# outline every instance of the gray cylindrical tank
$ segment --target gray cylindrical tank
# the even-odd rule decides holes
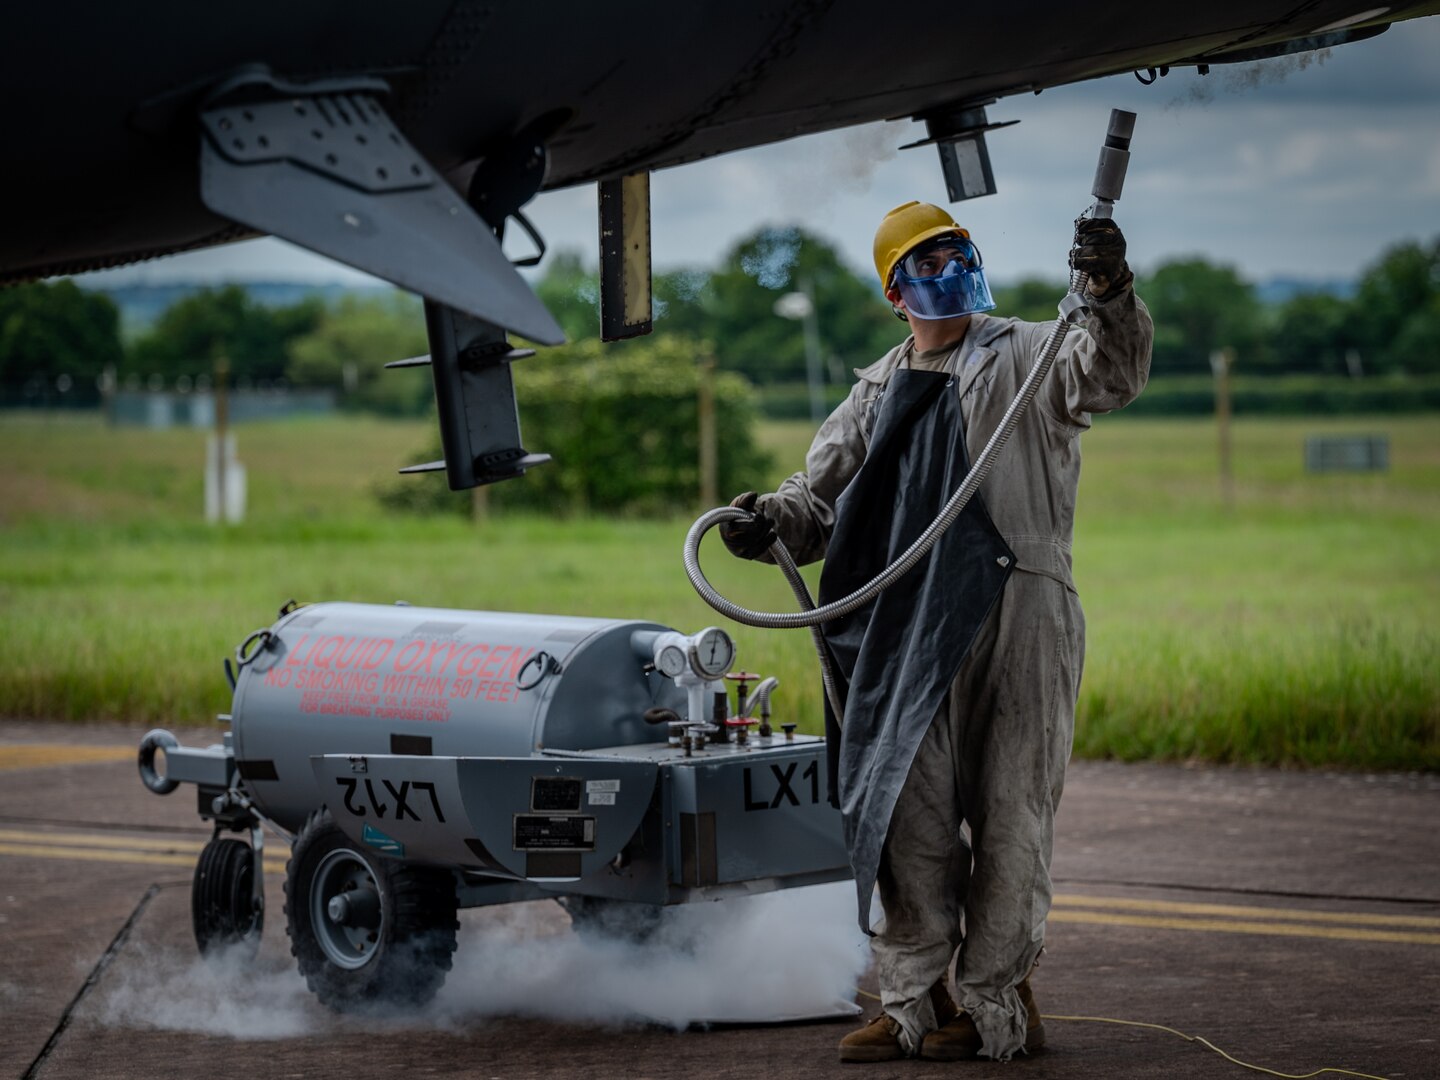
[[[270,629],[271,639],[239,676],[232,707],[233,742],[238,771],[262,811],[292,831],[326,800],[317,788],[309,757],[324,754],[411,754],[441,756],[526,757],[545,747],[578,750],[665,740],[666,730],[644,722],[641,715],[654,705],[683,710],[686,699],[670,679],[645,671],[656,635],[669,628],[649,622],[342,603],[310,604],[282,618]]]

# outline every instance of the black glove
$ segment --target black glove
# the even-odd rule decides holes
[[[1087,288],[1091,295],[1098,298],[1123,289],[1134,280],[1126,262],[1126,242],[1120,228],[1109,218],[1081,218],[1076,221],[1075,236],[1069,259],[1072,270],[1088,273],[1090,277]]]
[[[737,557],[753,560],[764,554],[777,538],[773,522],[761,511],[756,509],[757,493],[751,491],[738,496],[731,502],[731,506],[750,512],[753,516],[748,520],[727,521],[720,526],[721,539],[729,550]]]

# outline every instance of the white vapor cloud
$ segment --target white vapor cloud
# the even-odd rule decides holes
[[[200,1033],[250,1041],[279,1040],[364,1027],[458,1029],[499,1016],[543,1017],[563,1022],[615,1025],[651,1024],[678,1029],[713,1022],[767,1022],[853,1013],[854,988],[869,959],[868,944],[855,925],[853,884],[839,883],[669,909],[657,932],[642,941],[573,932],[566,916],[552,900],[465,912],[453,968],[435,1000],[414,1014],[396,1010],[354,1018],[331,1013],[311,995],[282,944],[273,940],[252,960],[241,947],[203,960],[190,943],[153,928],[137,937],[108,972],[93,1007],[97,1022],[111,1027]],[[267,934],[283,936],[284,928],[272,926]]]

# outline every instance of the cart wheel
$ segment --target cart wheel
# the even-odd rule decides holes
[[[644,903],[581,895],[569,895],[557,898],[558,903],[568,912],[575,932],[583,936],[602,937],[639,943],[649,940],[661,926],[666,909],[662,906]]]
[[[263,906],[254,895],[255,859],[253,849],[245,841],[232,838],[215,838],[203,849],[196,867],[192,885],[192,919],[195,938],[202,956],[238,944],[243,944],[249,959],[258,951],[263,925]]]
[[[341,1012],[372,1004],[421,1006],[437,992],[452,964],[458,928],[456,887],[451,872],[411,865],[361,850],[335,825],[327,809],[310,815],[296,839],[287,867],[285,909],[292,954],[311,991],[328,1007]]]

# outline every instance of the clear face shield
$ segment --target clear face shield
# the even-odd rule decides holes
[[[938,320],[989,311],[996,307],[985,278],[982,259],[977,247],[967,238],[956,236],[942,236],[919,245],[896,266],[894,281],[905,303],[907,316],[924,320]]]

